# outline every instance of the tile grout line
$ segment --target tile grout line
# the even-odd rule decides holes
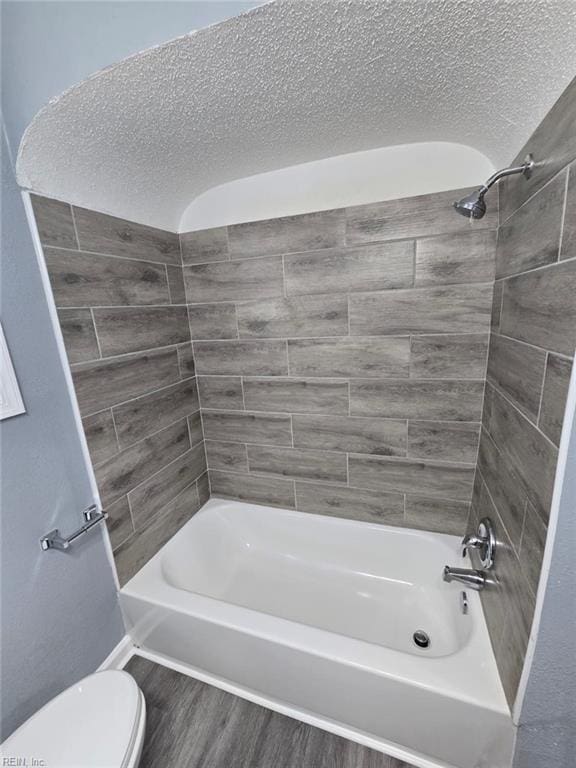
[[[352,415],[351,419],[369,421],[373,423],[386,425],[388,423],[402,424],[409,423],[415,426],[437,425],[442,426],[447,430],[458,431],[458,427],[482,427],[482,422],[478,420],[472,421],[437,419],[430,419],[398,417],[358,416]],[[254,408],[248,409],[214,408],[206,407],[202,409],[207,413],[227,415],[229,416],[246,415],[267,417],[274,416],[287,417],[291,416],[304,417],[319,417],[323,416],[328,419],[335,418],[347,419],[348,415],[344,413],[309,411],[283,411],[259,410]]]
[[[240,299],[211,299],[199,301],[188,301],[193,305],[222,304],[228,304],[240,301],[248,302],[262,300],[301,298],[317,296],[329,297],[334,296],[351,295],[355,297],[370,296],[393,296],[404,293],[410,293],[429,294],[448,289],[456,290],[464,288],[479,289],[493,286],[494,281],[485,280],[473,282],[463,282],[443,284],[435,284],[419,287],[386,288],[351,291],[347,290],[319,291],[310,291],[298,293],[291,292],[286,297],[281,293],[272,293],[268,295],[248,297]],[[529,271],[536,271],[553,265],[548,264]],[[505,277],[498,278],[498,280],[504,280],[518,275],[510,275]],[[573,260],[576,256],[563,260],[567,262]],[[227,265],[229,262],[220,262]]]
[[[76,242],[77,248],[80,252],[80,241],[77,227],[76,218],[73,205],[69,204],[73,226]]]
[[[167,350],[177,351],[177,347],[182,344],[191,343],[186,340],[182,342],[174,342],[174,343],[159,347],[154,347],[112,355],[91,361],[70,364],[70,367],[73,372],[81,369],[82,366],[92,365],[95,363],[102,363],[107,364],[111,361],[123,360],[129,357],[134,357],[138,356],[142,357],[158,352],[164,352]]]
[[[132,529],[132,533],[127,537],[125,541],[126,541],[134,535],[137,534],[137,530],[134,518],[134,514],[131,502],[128,491],[125,496],[127,501],[131,521]],[[123,540],[122,544],[125,542]]]
[[[168,293],[168,299],[169,299],[168,303],[169,307],[174,305],[173,301],[171,288],[170,285],[170,281],[168,271],[168,265],[164,264],[166,280]]]
[[[230,227],[233,225],[224,225],[226,240],[226,248],[227,260],[232,262],[232,251],[230,241]]]
[[[246,473],[249,473],[249,462],[248,449],[248,445],[247,443],[243,443],[245,463],[246,463]]]
[[[569,180],[573,169],[570,164],[566,173],[566,177],[564,189],[563,207],[562,212],[560,228],[560,233],[558,247],[558,254],[557,261],[559,264],[562,260],[562,250],[564,235],[564,230],[568,200]]]
[[[208,472],[207,463],[204,471],[194,482],[196,497],[198,503],[198,507],[197,512],[203,506],[200,500],[200,496],[199,481],[202,476]]]
[[[239,342],[241,338],[239,325],[238,306],[237,302],[233,302],[234,313],[236,326],[237,338]]]
[[[273,336],[252,336],[248,337],[244,336],[239,338],[232,337],[226,338],[200,338],[194,340],[205,343],[223,344],[238,341],[242,343],[251,343],[255,344],[263,342],[284,341],[304,342],[309,341],[360,342],[364,339],[387,340],[408,339],[409,333],[364,335],[360,336],[353,335],[339,334],[316,336],[297,336],[293,335]],[[458,333],[449,333],[429,334],[417,334],[417,336],[427,337],[430,336],[485,336],[486,332]],[[65,307],[64,309],[83,309],[80,307]]]
[[[287,291],[287,282],[286,277],[285,264],[284,255],[281,256],[282,271],[283,289],[283,294],[284,298],[288,298]]]
[[[289,340],[298,342],[307,341],[329,341],[360,342],[365,339],[372,340],[393,340],[413,338],[417,339],[421,338],[450,337],[485,337],[489,335],[491,329],[484,329],[467,332],[457,331],[450,331],[426,333],[410,331],[400,332],[389,334],[370,334],[352,335],[338,334],[318,336],[297,336],[293,335],[281,336],[263,336],[216,338],[194,338],[193,341],[197,342],[217,344],[235,342],[257,344],[257,343]],[[172,305],[168,304],[152,305],[95,305],[91,307],[85,306],[57,306],[58,311],[91,309],[96,310],[131,310],[140,311],[150,309],[173,309],[184,308],[188,309],[208,305],[190,304],[183,303]],[[234,304],[234,302],[222,302],[226,304]],[[527,344],[530,342],[521,342]]]
[[[349,418],[356,420],[370,420],[372,423],[375,419],[379,423],[385,423],[390,422],[394,424],[403,424],[409,422],[413,424],[436,424],[452,426],[482,426],[481,420],[460,420],[402,417],[379,417],[358,415],[354,415]],[[246,414],[269,416],[312,416],[325,417],[329,419],[337,418],[342,419],[348,418],[348,414],[337,412],[297,411],[288,411],[260,410],[252,408],[246,410]],[[232,415],[244,413],[243,409],[223,408],[204,406],[201,409],[210,413],[223,413]],[[218,377],[202,377],[205,378],[220,378]],[[108,409],[102,409],[99,413]]]
[[[539,403],[537,412],[536,417],[536,424],[537,428],[540,428],[540,421],[542,413],[542,409],[544,394],[548,365],[549,357],[550,353],[546,351],[544,362],[542,378],[540,392]]]
[[[189,416],[186,416],[186,424],[188,437],[190,446],[190,451],[194,446],[195,448],[195,445],[192,440],[192,435]],[[205,442],[203,439],[201,442]]]
[[[435,459],[426,459],[403,456],[392,456],[388,455],[384,456],[380,455],[359,453],[351,450],[348,454],[353,457],[366,458],[373,463],[406,464],[426,464],[427,466],[445,468],[449,467],[457,469],[470,469],[474,468],[474,463],[470,462],[460,462]],[[322,451],[327,453],[342,452],[332,451]],[[320,449],[309,449],[312,450],[322,450]]]
[[[521,530],[519,542],[518,547],[518,559],[520,560],[522,556],[523,545],[525,533],[526,522],[528,514],[529,499],[526,497],[522,519]]]
[[[284,482],[291,483],[296,481],[301,482],[302,478],[296,475],[287,475],[267,469],[250,469],[248,473],[233,471],[229,472],[246,478],[275,480],[279,480]],[[340,489],[345,489],[348,487],[344,480],[317,478],[309,481],[322,486],[331,487],[336,487]]]
[[[324,376],[318,375],[291,375],[270,373],[266,374],[247,374],[224,371],[216,373],[209,371],[196,374],[205,378],[231,378],[243,376],[247,379],[260,379],[279,382],[290,381],[312,381],[318,383],[344,383],[349,380],[353,382],[374,383],[382,382],[387,383],[412,384],[444,382],[463,383],[482,383],[483,378],[453,378],[431,377],[385,376],[379,376],[369,377],[365,375],[360,377],[341,376],[330,374]],[[85,363],[75,363],[76,367]],[[95,364],[98,360],[88,361]],[[103,358],[107,360],[114,358]]]
[[[88,256],[95,256],[105,258],[117,259],[124,261],[137,262],[143,266],[151,264],[160,267],[167,265],[170,266],[181,266],[178,262],[166,261],[150,259],[134,256],[129,256],[102,252],[79,248],[68,248],[63,246],[43,244],[43,247],[49,251],[63,251],[72,254],[78,254]]]
[[[182,240],[180,232],[177,232],[176,235],[178,240],[178,244],[180,257],[180,267],[183,271],[184,264],[183,255]]]
[[[350,299],[350,293],[345,293],[346,297],[347,317],[347,321],[348,337],[351,338],[351,322]]]
[[[471,383],[481,384],[484,378],[461,378],[423,377],[410,379],[406,376],[378,376],[370,377],[365,375],[357,377],[330,375],[323,376],[317,375],[290,375],[269,373],[265,374],[259,373],[253,374],[224,372],[224,373],[201,372],[196,375],[202,378],[218,379],[235,378],[243,377],[248,380],[255,381],[285,383],[283,382],[310,381],[320,384],[325,383],[345,383],[346,381],[368,383],[431,384],[438,382]],[[390,417],[394,418],[406,418],[404,417]],[[572,358],[566,358],[569,362]],[[425,418],[422,420],[431,420]]]
[[[120,444],[120,442],[118,430],[115,418],[113,407],[111,407],[110,410],[115,436],[116,441],[117,445],[117,453],[119,453],[123,450]]]
[[[193,345],[194,341],[192,332],[192,328],[190,318],[190,310],[189,305],[186,305],[187,309],[188,328],[190,337],[190,341],[189,341],[192,352],[192,356],[194,363],[194,375],[196,375],[196,366],[195,362]],[[178,353],[178,346],[176,347],[178,362],[181,376],[183,374],[182,369],[180,365],[180,356]]]
[[[99,354],[99,360],[105,359],[102,354],[102,351],[97,328],[94,312],[92,307],[89,308],[93,326]],[[71,366],[71,370],[73,370],[72,368]]]
[[[502,286],[500,296],[500,305],[498,319],[498,326],[496,330],[496,334],[500,334],[502,319],[502,314],[504,306],[505,282],[503,279]]]
[[[486,399],[487,389],[486,385],[487,379],[487,372],[490,344],[490,335],[487,347],[485,362],[485,372],[483,384],[482,405],[480,415],[480,428],[479,428],[475,463],[474,467],[473,486],[470,513],[471,514],[472,507],[474,500],[474,493],[476,486],[476,481],[479,474],[479,464],[480,448],[482,436],[482,432],[486,407]]]
[[[211,495],[211,488],[207,456],[206,441],[206,435],[205,431],[203,410],[201,398],[200,388],[200,384],[198,380],[198,376],[195,376],[196,384],[196,389],[198,401],[198,411],[200,415],[200,421],[202,436],[202,440],[204,448],[204,454],[206,462],[206,473],[208,481],[209,491],[209,499]]]
[[[91,308],[95,310],[124,310],[138,312],[150,309],[172,309],[184,307],[188,307],[188,303],[175,304],[166,303],[160,304],[114,304],[102,305],[98,304],[90,305],[57,305],[58,310],[75,310]]]

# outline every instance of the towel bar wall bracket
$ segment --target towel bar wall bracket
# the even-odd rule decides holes
[[[96,505],[92,505],[83,511],[83,516],[86,522],[82,526],[67,537],[63,537],[57,529],[52,530],[40,539],[40,545],[42,550],[46,551],[52,549],[63,551],[69,549],[72,543],[91,529],[107,518],[107,513],[103,510],[98,513]]]

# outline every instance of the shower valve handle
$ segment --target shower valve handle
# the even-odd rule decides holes
[[[476,534],[468,534],[463,538],[462,543],[462,557],[466,557],[468,550],[472,548],[477,549],[481,548],[485,544],[485,540]]]
[[[462,540],[462,556],[465,557],[469,550],[473,548],[478,550],[481,564],[486,569],[492,568],[494,564],[496,545],[496,536],[494,527],[492,521],[488,518],[483,518],[480,522],[476,533],[466,535]]]

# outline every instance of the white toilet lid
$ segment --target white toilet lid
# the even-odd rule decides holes
[[[27,765],[33,765],[32,757],[45,762],[37,764],[50,768],[122,768],[129,760],[142,710],[140,690],[133,678],[126,672],[109,670],[90,675],[69,688],[49,702],[11,735],[0,748],[0,757],[28,758]]]

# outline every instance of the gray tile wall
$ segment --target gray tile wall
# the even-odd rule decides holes
[[[537,172],[530,183],[531,197],[524,179],[508,180],[500,191],[500,220],[496,256],[496,274],[484,411],[470,526],[471,530],[482,516],[488,516],[495,520],[499,545],[494,584],[481,595],[499,670],[510,706],[515,699],[530,632],[548,524],[563,417],[576,340],[576,200],[574,196],[576,166],[574,162],[569,166],[556,168],[551,178],[546,172],[539,182]],[[532,139],[537,158],[542,147],[551,152],[550,137],[542,127],[547,125],[556,137],[560,124],[547,118]],[[563,118],[567,133],[576,116],[575,88],[562,102],[571,106],[570,122]],[[572,139],[565,138],[558,151],[567,152],[572,142],[572,158],[576,152]]]
[[[121,584],[128,580],[199,507],[208,497],[204,443],[185,295],[178,235],[75,207],[33,195],[33,205],[83,421],[102,501],[109,514],[109,530]]]
[[[212,493],[316,513],[463,534],[469,513],[479,438],[494,281],[497,210],[473,226],[454,214],[449,204],[463,192],[453,192],[181,234],[185,282]]]

